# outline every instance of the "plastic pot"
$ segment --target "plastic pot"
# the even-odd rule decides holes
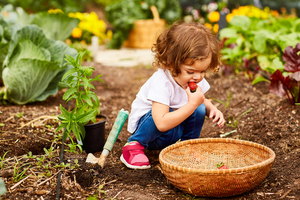
[[[93,124],[88,124],[84,126],[86,133],[86,135],[83,141],[82,149],[86,151],[86,153],[93,153],[102,151],[105,143],[105,127],[106,117],[101,115],[98,115],[97,118],[105,118],[104,120]]]

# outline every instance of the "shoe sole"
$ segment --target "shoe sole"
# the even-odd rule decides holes
[[[133,169],[147,169],[151,168],[151,165],[136,166],[130,164],[126,162],[126,161],[123,157],[123,155],[121,155],[120,159],[124,165],[125,164],[128,168]]]

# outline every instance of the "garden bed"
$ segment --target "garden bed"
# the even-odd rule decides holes
[[[101,199],[192,199],[193,197],[177,189],[169,183],[161,171],[160,164],[158,160],[159,151],[146,151],[151,163],[152,168],[145,170],[130,170],[121,163],[119,158],[122,152],[122,148],[130,134],[126,131],[127,121],[125,124],[107,160],[104,168],[85,162],[87,155],[85,152],[77,154],[64,151],[63,164],[70,163],[71,167],[61,167],[55,168],[60,162],[61,139],[55,139],[59,134],[55,132],[58,123],[52,117],[60,114],[59,105],[67,106],[62,99],[63,91],[60,91],[57,95],[50,97],[45,101],[22,106],[12,105],[0,106],[1,111],[0,122],[4,124],[0,128],[0,168],[0,175],[5,182],[8,191],[1,199],[55,199],[57,195],[57,177],[61,174],[59,193],[60,199],[82,199],[93,196],[97,196]],[[276,154],[275,162],[270,172],[264,181],[252,191],[238,196],[223,199],[300,199],[300,176],[299,172],[300,162],[300,141],[299,137],[300,129],[300,111],[299,107],[291,106],[287,99],[282,99],[268,92],[268,84],[263,82],[254,86],[242,75],[235,75],[223,76],[219,74],[207,78],[212,87],[206,95],[223,112],[227,122],[231,121],[231,125],[226,125],[220,129],[212,124],[210,120],[206,120],[200,138],[212,137],[216,138],[223,134],[237,130],[226,137],[256,142],[271,148]],[[107,116],[106,129],[106,138],[110,131],[119,110],[123,108],[130,111],[131,104],[140,87],[154,72],[153,68],[138,67],[128,68],[106,67],[96,64],[96,74],[103,74],[102,78],[105,82],[95,82],[96,88],[96,93],[100,99],[101,105],[101,114]],[[24,175],[31,175],[22,179],[20,173],[29,167]],[[44,149],[49,150],[52,145],[53,152],[51,157]],[[225,105],[230,94],[231,96],[228,107]],[[38,120],[27,125],[30,120]],[[65,149],[69,149],[67,145],[69,141],[66,141]],[[18,172],[18,167],[25,164]],[[95,154],[98,158],[101,152]],[[29,158],[23,158],[24,154]],[[78,165],[74,160],[78,159]],[[31,157],[28,153],[33,152]],[[45,159],[41,161],[43,155]],[[40,161],[41,165],[36,165]]]

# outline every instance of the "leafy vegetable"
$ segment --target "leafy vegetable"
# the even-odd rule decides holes
[[[35,17],[32,23],[38,25],[44,32],[47,38],[52,38],[50,39],[65,41],[71,34],[74,28],[79,24],[80,20],[76,18],[71,18],[66,15],[62,13],[55,13],[39,12]]]
[[[254,17],[242,16],[234,16],[231,20],[228,27],[225,28],[220,31],[219,35],[224,44],[221,52],[223,61],[226,63],[231,65],[238,70],[243,63],[244,59],[257,62],[261,69],[271,74],[275,72],[277,69],[282,70],[283,66],[281,63],[284,50],[287,46],[293,46],[295,43],[300,42],[300,20],[291,18],[275,18],[269,15],[269,19],[258,19]],[[257,80],[253,80],[253,84],[265,79],[259,77]]]
[[[37,101],[44,101],[48,96],[56,94],[58,90],[58,83],[65,72],[71,68],[64,60],[65,54],[68,54],[74,56],[78,53],[76,50],[67,46],[64,42],[48,39],[40,28],[35,25],[28,25],[19,30],[14,34],[10,43],[7,55],[4,61],[3,80],[4,84],[4,88],[2,88],[2,95],[0,95],[0,100],[7,100],[13,103],[21,105]]]
[[[8,51],[9,44],[11,40],[12,35],[16,33],[20,29],[27,25],[31,24],[35,24],[39,26],[44,32],[45,36],[51,39],[57,40],[61,40],[63,41],[70,36],[72,31],[78,24],[80,20],[69,17],[65,14],[59,13],[54,14],[52,13],[41,12],[36,14],[27,14],[21,7],[15,8],[10,4],[8,4],[0,8],[1,12],[0,17],[0,79],[2,79],[3,63]]]
[[[299,96],[300,90],[300,54],[299,56],[300,48],[300,43],[299,43],[293,48],[292,46],[288,46],[285,50],[283,56],[283,60],[286,62],[284,66],[284,70],[290,73],[286,76],[284,76],[282,72],[278,68],[270,77],[270,82],[271,80],[270,88],[270,92],[271,92],[281,97],[287,96],[290,102],[290,104],[294,105],[298,105],[300,102],[300,94]]]
[[[2,79],[3,63],[4,59],[8,52],[9,43],[13,34],[19,29],[24,26],[30,23],[32,19],[26,14],[22,8],[18,8],[17,10],[14,9],[12,5],[9,4],[4,6],[0,9],[0,20],[0,79]]]

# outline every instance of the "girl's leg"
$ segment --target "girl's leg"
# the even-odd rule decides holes
[[[120,158],[123,163],[128,167],[134,169],[145,169],[150,168],[150,163],[147,157],[144,153],[144,148],[151,150],[159,150],[164,148],[178,141],[179,139],[184,140],[196,138],[199,138],[205,117],[205,106],[201,104],[195,111],[195,112],[182,123],[176,127],[170,130],[165,132],[161,132],[157,129],[152,117],[152,112],[150,111],[141,118],[136,131],[133,134],[127,141],[131,143],[123,147],[123,152]],[[170,109],[170,113],[174,110]]]
[[[152,150],[157,150],[162,149],[169,145],[174,143],[179,140],[182,134],[184,126],[180,125],[170,130],[165,132],[161,132],[157,129],[153,119],[152,116],[152,112],[150,111],[141,118],[136,131],[135,131],[131,137],[129,137],[128,142],[135,141],[137,141],[147,149]],[[170,113],[174,110],[170,109]]]
[[[180,139],[183,141],[188,139],[199,138],[200,134],[204,121],[206,112],[204,103],[195,110],[193,114],[189,117],[182,123],[176,127],[165,132],[161,132],[157,129],[155,124],[153,120],[151,111],[150,111],[142,117],[140,121],[137,129],[133,135],[128,139],[128,142],[137,141],[147,149],[152,150],[157,150],[162,149],[176,142]],[[170,110],[171,113],[174,110],[170,109]]]
[[[204,122],[206,113],[206,108],[204,104],[201,104],[194,112],[191,116],[190,116],[184,121],[185,123],[183,133],[181,139],[183,141],[185,140],[199,138]]]

